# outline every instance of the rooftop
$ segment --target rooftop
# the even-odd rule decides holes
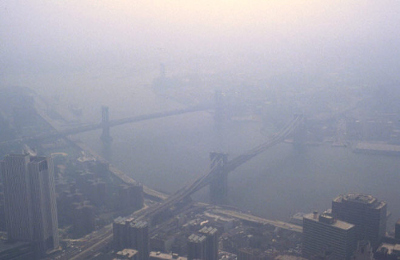
[[[122,256],[129,259],[136,255],[137,253],[138,255],[138,251],[133,249],[124,249],[122,250],[118,252],[117,251],[117,256]]]
[[[139,221],[137,222],[133,225],[133,226],[137,228],[144,228],[148,226],[146,225],[148,225],[146,221]]]
[[[396,251],[397,248],[398,250],[400,245],[398,244],[382,243],[377,250],[377,252],[382,252],[387,250],[387,254],[389,255]]]
[[[189,242],[200,243],[206,240],[206,237],[204,236],[199,236],[195,234],[193,234],[189,236],[188,240]]]
[[[323,221],[320,221],[320,216],[326,217],[325,216],[324,214],[318,214],[310,213],[304,215],[304,218],[307,219],[327,225],[335,227],[340,229],[347,230],[354,227],[354,225],[346,222],[335,219],[333,219],[332,223],[327,223]],[[333,218],[330,216],[329,216],[329,217]]]
[[[372,195],[354,194],[348,194],[343,197],[344,201],[345,200],[362,203],[366,204],[370,204],[374,203],[377,199],[372,196]]]
[[[153,251],[151,252],[150,253],[150,259],[163,259],[167,260],[171,259],[182,260],[187,260],[187,258],[186,257],[182,257],[176,254],[168,254],[159,252],[155,252]]]
[[[31,157],[30,160],[32,162],[37,162],[46,161],[46,157],[42,157],[34,156],[36,157]]]
[[[219,231],[215,228],[211,227],[206,227],[206,226],[199,230],[200,233],[212,235],[216,234]]]
[[[349,194],[337,196],[333,201],[333,202],[337,202],[339,203],[344,202],[359,203],[367,205],[374,208],[379,209],[385,206],[386,202],[383,201],[379,202],[377,198],[373,197],[372,195],[368,195],[355,193],[349,193]]]

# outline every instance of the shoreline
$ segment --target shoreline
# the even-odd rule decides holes
[[[65,139],[70,146],[79,151],[83,151],[87,154],[92,156],[95,160],[100,162],[107,163],[109,167],[109,171],[116,177],[120,179],[123,182],[127,184],[139,184],[139,182],[130,177],[126,174],[120,170],[103,157],[89,147],[84,143],[80,141],[75,141],[70,138],[70,136],[66,136],[62,138]],[[39,97],[40,96],[35,96],[35,106],[36,112],[44,121],[48,123],[50,127],[56,131],[60,131],[60,130],[56,123],[44,113],[40,106],[40,102],[44,102],[43,98]],[[161,201],[167,199],[168,195],[158,191],[152,189],[145,185],[140,183],[143,187],[144,195],[148,197],[157,201]],[[61,116],[64,116],[58,112]]]

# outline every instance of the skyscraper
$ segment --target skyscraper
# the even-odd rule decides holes
[[[208,259],[207,256],[207,240],[206,236],[203,235],[199,235],[193,234],[188,237],[187,247],[188,255],[188,260],[200,259],[204,260]]]
[[[132,218],[128,219],[119,217],[120,218],[115,219],[113,225],[113,230],[114,250],[122,250],[126,248],[130,248],[134,249],[138,251],[138,260],[148,260],[150,251],[149,248],[148,225],[146,221],[137,221]]]
[[[207,254],[206,259],[211,260],[218,260],[218,231],[216,228],[210,227],[206,227],[206,226],[199,230],[199,233],[205,236],[206,236],[206,244],[207,250],[206,248]]]
[[[356,248],[355,231],[354,225],[339,220],[335,220],[331,215],[327,213],[319,214],[316,212],[304,215],[303,222],[303,253],[306,258],[331,257],[326,259],[351,259],[351,257]]]
[[[53,163],[51,158],[41,157],[33,157],[26,155],[13,154],[7,155],[1,163],[1,169],[4,185],[5,209],[6,228],[8,235],[8,239],[12,241],[29,241],[34,243],[35,252],[39,255],[44,255],[47,250],[55,249],[59,247],[57,213],[53,171],[54,171]]]
[[[356,238],[358,241],[362,240],[366,240],[370,242],[372,247],[376,249],[380,241],[386,232],[386,222],[387,206],[386,202],[379,201],[374,197],[370,195],[354,194],[340,195],[332,201],[332,213],[334,217],[344,221],[355,225],[356,233]]]
[[[397,221],[395,225],[395,239],[400,240],[400,219],[398,220]]]

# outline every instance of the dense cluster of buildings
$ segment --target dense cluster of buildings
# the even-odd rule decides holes
[[[71,165],[67,170],[73,173],[65,174],[59,173],[56,182],[56,189],[58,194],[57,203],[58,205],[59,221],[61,228],[72,226],[69,233],[72,238],[81,237],[93,231],[98,227],[112,222],[112,218],[103,216],[108,216],[110,211],[118,213],[120,215],[127,215],[134,211],[143,207],[144,201],[142,185],[137,183],[133,184],[125,184],[115,178],[113,180],[109,169],[109,165],[101,161],[87,160],[82,162],[65,163]]]
[[[175,252],[175,253],[168,254],[168,252],[152,251],[149,249],[156,249],[160,246],[159,241],[150,238],[149,229],[149,224],[145,221],[139,220],[132,218],[126,218],[118,217],[113,224],[113,247],[115,251],[131,250],[135,250],[134,259],[142,260],[155,259],[187,259],[191,260],[198,259],[218,260],[219,238],[219,233],[217,229],[210,226],[204,226],[197,231],[186,237],[186,234],[184,240],[186,250],[184,254],[188,257],[179,257],[179,253]]]
[[[2,237],[0,241],[0,259],[38,259],[56,254],[60,251],[59,227],[66,228],[63,235],[81,237],[110,222],[99,223],[98,215],[103,211],[120,213],[129,212],[142,208],[144,203],[143,188],[140,184],[129,184],[107,183],[102,180],[110,177],[108,166],[100,162],[79,162],[80,166],[73,169],[74,174],[62,177],[55,172],[53,158],[34,156],[26,154],[8,154],[0,163],[1,182],[0,191],[0,228],[7,232],[6,242]],[[87,169],[82,171],[76,169]]]
[[[164,259],[215,260],[220,259],[255,260],[282,259],[282,253],[298,258],[303,257],[307,259],[397,259],[400,255],[400,220],[396,225],[394,238],[386,237],[387,204],[370,195],[356,194],[345,194],[332,199],[332,208],[322,213],[314,212],[302,216],[303,234],[298,234],[292,230],[283,230],[264,223],[246,223],[228,217],[216,216],[207,205],[195,206],[190,203],[183,207],[180,214],[173,216],[164,224],[158,227],[150,227],[147,221],[130,217],[119,217],[113,221],[113,253],[111,259],[128,259],[141,260]],[[10,257],[10,252],[20,252],[13,259],[40,259],[60,249],[53,162],[52,158],[33,156],[26,154],[9,154],[0,162],[4,196],[5,224],[8,242],[14,242],[13,249],[7,249],[7,245],[0,245]],[[60,202],[71,206],[69,211],[74,222],[72,226],[83,234],[95,230],[94,216],[95,206],[102,205],[96,198],[107,200],[107,185],[89,172],[77,172],[78,184],[59,194]],[[114,207],[139,209],[143,204],[143,190],[142,186],[122,184],[116,187],[114,192],[118,199],[118,204]],[[84,190],[85,197],[78,189]],[[90,202],[84,198],[91,198]]]
[[[346,123],[346,128],[349,139],[350,138],[353,140],[376,141],[384,141],[395,144],[400,144],[400,127],[397,114],[382,114],[374,118],[370,118],[362,120],[348,119]]]
[[[268,224],[255,220],[243,220],[230,216],[220,212],[220,207],[194,203],[190,203],[188,206],[183,208],[179,214],[173,216],[163,223],[152,227],[149,232],[149,259],[224,259],[228,260],[267,259],[279,259],[285,254],[300,257],[301,253],[301,233],[297,230],[278,228],[272,224]],[[138,256],[141,249],[139,246],[134,246],[126,232],[134,232],[135,222],[140,221],[133,218],[119,218],[114,221],[114,249],[121,251],[123,246],[131,245],[130,249],[137,251],[138,259],[142,259]]]

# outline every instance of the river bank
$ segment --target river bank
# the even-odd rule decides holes
[[[120,170],[108,161],[98,153],[89,147],[83,142],[79,140],[73,140],[71,137],[67,136],[64,138],[70,146],[74,148],[77,152],[81,153],[83,151],[87,156],[91,157],[95,160],[109,165],[109,171],[115,176],[120,179],[123,183],[130,184],[138,184],[138,182]],[[44,109],[47,105],[44,103],[44,99],[37,96],[35,96],[35,106],[37,114],[52,128],[56,131],[60,131],[64,130],[59,121],[58,122],[54,120],[49,116],[47,114]],[[150,198],[158,201],[166,199],[167,195],[149,188],[142,184],[143,188],[143,192]],[[57,113],[62,116],[67,112],[67,110],[58,110]],[[71,118],[69,114],[67,118]],[[61,120],[65,120],[63,116]]]

